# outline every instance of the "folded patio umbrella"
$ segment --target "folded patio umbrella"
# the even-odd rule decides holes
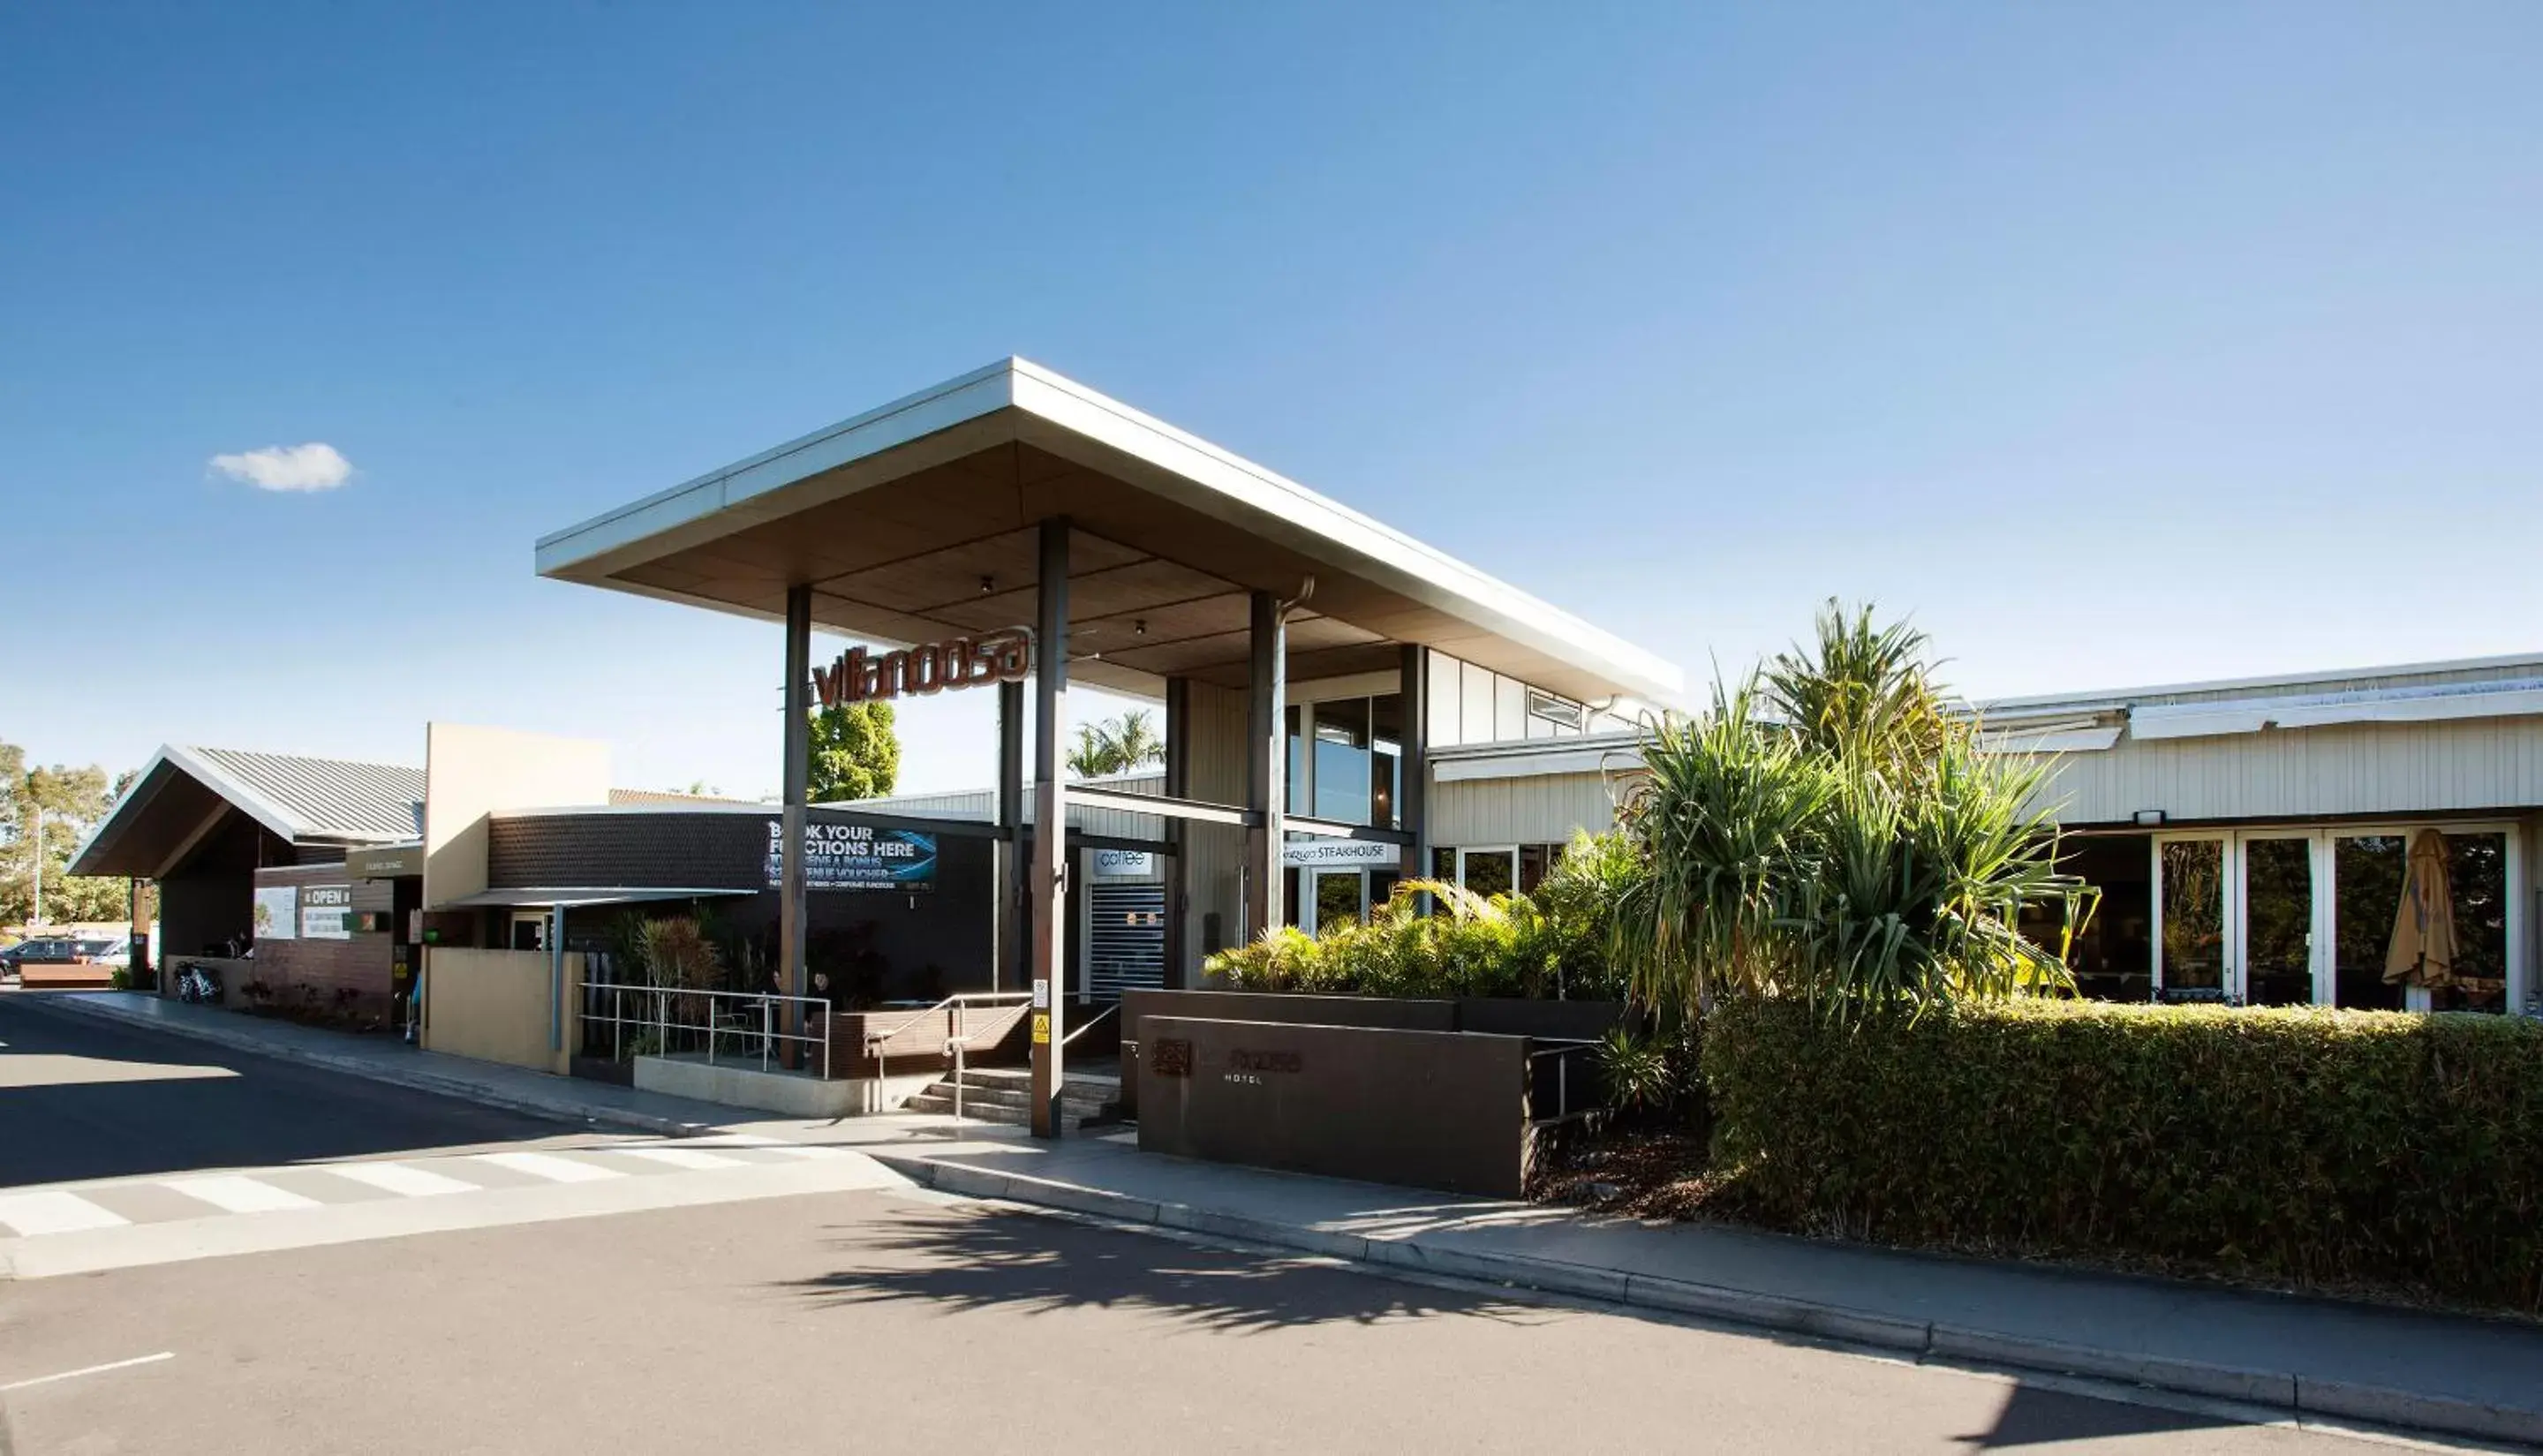
[[[2442,833],[2431,828],[2419,830],[2409,849],[2406,880],[2387,958],[2384,981],[2437,988],[2452,984],[2456,950],[2447,856]]]

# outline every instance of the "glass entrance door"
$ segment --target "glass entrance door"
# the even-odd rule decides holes
[[[2161,1000],[2223,1001],[2231,996],[2229,881],[2226,872],[2231,842],[2229,835],[2166,836],[2155,839],[2155,908],[2158,931],[2155,944],[2155,981]]]
[[[1364,919],[1366,904],[1366,874],[1357,870],[1319,870],[1314,873],[1314,929],[1320,934],[1329,927],[1357,923]]]
[[[2240,835],[2241,1001],[2256,1006],[2313,1004],[2318,998],[2317,956],[2323,896],[2316,894],[2317,842],[2315,836],[2266,836]]]

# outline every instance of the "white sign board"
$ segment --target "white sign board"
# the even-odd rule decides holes
[[[302,887],[300,897],[300,937],[308,939],[346,940],[350,938],[351,890],[349,885],[319,885]]]
[[[1156,858],[1153,852],[1116,849],[1097,849],[1092,851],[1093,873],[1097,878],[1146,878],[1155,875]]]
[[[1403,849],[1398,845],[1380,842],[1324,837],[1316,837],[1284,841],[1282,857],[1286,865],[1338,868],[1395,869],[1402,863]]]
[[[299,934],[299,924],[296,886],[257,886],[253,892],[253,936],[260,941],[296,939]]]

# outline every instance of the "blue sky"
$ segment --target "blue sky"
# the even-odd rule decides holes
[[[627,784],[775,788],[775,628],[535,579],[537,535],[995,357],[1023,353],[1281,471],[1707,674],[1785,644],[1831,592],[1916,614],[1964,690],[1992,695],[2543,649],[2543,8],[2529,4],[2021,6],[879,7],[744,5],[8,7],[0,21],[0,534],[14,566],[0,621],[0,733],[40,759],[133,765],[163,740],[418,761],[426,718],[607,736]],[[992,763],[983,705],[944,699],[905,714],[912,787],[976,783]],[[351,466],[336,489],[269,492],[213,469],[213,457],[317,441]]]

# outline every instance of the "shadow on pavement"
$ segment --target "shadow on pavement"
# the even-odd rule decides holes
[[[28,992],[0,997],[0,1188],[364,1156],[559,1135],[565,1125],[168,1035],[138,1032],[27,1006]]]
[[[2236,1426],[2247,1423],[2226,1418],[2109,1400],[2027,1385],[2013,1386],[1991,1428],[1983,1433],[1956,1438],[1975,1450],[1995,1450],[2086,1440],[2169,1434]]]
[[[806,1298],[836,1307],[918,1301],[958,1312],[997,1309],[1038,1314],[1077,1307],[1144,1309],[1208,1330],[1239,1332],[1337,1323],[1370,1324],[1433,1314],[1469,1314],[1523,1323],[1545,1323],[1575,1317],[1574,1313],[1328,1267],[1289,1258],[1194,1247],[1166,1239],[995,1210],[931,1210],[894,1216],[885,1228],[865,1227],[833,1245],[860,1264],[786,1284]]]

